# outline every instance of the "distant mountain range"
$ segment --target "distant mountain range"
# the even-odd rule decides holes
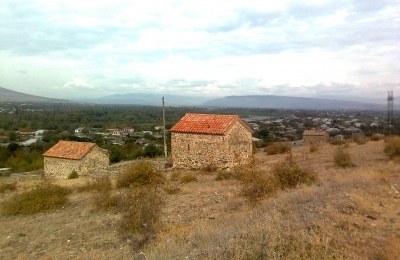
[[[212,107],[233,107],[258,108],[304,109],[339,110],[343,109],[354,110],[362,110],[383,108],[381,104],[343,100],[338,100],[315,98],[294,97],[270,95],[252,95],[248,96],[228,96],[207,101],[202,104],[203,106]]]
[[[164,94],[166,95],[158,94],[154,94],[132,93],[126,94],[117,94],[94,99],[90,99],[80,100],[86,102],[102,104],[124,104],[139,105],[160,106],[162,97],[164,97],[166,106],[198,106],[204,102],[208,100],[208,98],[202,97],[198,97],[178,95]]]
[[[47,98],[39,96],[31,95],[19,92],[4,88],[0,87],[0,102],[35,102],[56,103],[65,103],[70,101],[59,99],[57,99]]]
[[[375,109],[385,110],[385,99],[381,100],[368,100],[364,102],[345,100],[341,100],[317,98],[294,97],[270,95],[229,96],[209,100],[207,97],[200,97],[165,94],[148,94],[138,93],[118,94],[91,99],[82,99],[71,101],[59,99],[54,99],[26,94],[0,87],[0,102],[42,102],[53,103],[82,102],[98,104],[121,104],[138,105],[161,106],[161,100],[164,96],[166,106],[189,106],[212,107],[228,107],[258,108],[293,109],[340,110],[366,110]],[[400,106],[395,104],[395,109],[400,109]]]

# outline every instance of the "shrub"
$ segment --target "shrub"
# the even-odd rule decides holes
[[[240,194],[245,197],[249,199],[251,204],[258,203],[262,199],[268,196],[272,196],[276,191],[277,187],[275,179],[271,177],[267,177],[262,174],[258,172],[249,172],[245,173],[251,178],[243,178],[244,181],[242,187]]]
[[[156,187],[160,184],[165,183],[165,176],[159,171],[154,163],[150,161],[140,161],[128,167],[125,171],[117,180],[117,188],[129,187],[133,186],[134,187],[149,186]]]
[[[170,184],[166,185],[165,186],[164,184],[163,189],[167,194],[176,194],[182,190],[180,188]]]
[[[379,141],[383,139],[383,136],[378,134],[373,135],[370,139],[372,141]]]
[[[177,181],[179,180],[181,176],[181,172],[177,171],[176,171],[172,172],[172,173],[170,177],[170,180],[173,181]]]
[[[316,173],[309,169],[301,168],[293,158],[291,153],[282,164],[277,165],[273,168],[272,173],[274,177],[279,185],[281,189],[289,188],[293,188],[300,184],[305,184],[309,185],[317,181],[318,177]]]
[[[109,211],[117,207],[118,205],[118,199],[116,196],[112,196],[112,184],[110,179],[108,175],[99,175],[93,178],[93,179],[89,185],[90,189],[94,191],[92,198],[92,204],[94,208],[100,210]]]
[[[290,152],[292,148],[289,142],[275,142],[265,148],[264,151],[265,152],[269,155],[281,154]]]
[[[233,175],[231,172],[223,171],[225,172],[219,172],[216,177],[215,179],[216,181],[220,181],[230,179],[234,176]]]
[[[8,190],[12,191],[16,189],[16,184],[14,183],[3,183],[1,184],[0,185],[0,193],[3,193]]]
[[[190,182],[197,181],[197,179],[194,175],[190,174],[189,174],[182,176],[180,179],[180,183],[185,184]]]
[[[208,173],[215,172],[217,169],[217,167],[211,164],[210,164],[206,166],[201,169],[205,172],[210,172]]]
[[[367,142],[366,137],[358,134],[359,135],[354,135],[353,140],[353,141],[359,145],[365,144]]]
[[[121,237],[129,239],[133,242],[135,248],[139,249],[145,245],[152,238],[159,228],[161,223],[160,219],[162,200],[154,191],[147,189],[140,189],[134,191],[132,190],[127,194],[121,198],[120,204],[124,212],[119,225],[119,232]]]
[[[354,167],[356,165],[352,162],[351,155],[342,148],[340,147],[335,151],[334,156],[334,165],[344,168],[350,167]]]
[[[385,144],[384,153],[386,153],[389,157],[391,159],[398,159],[400,156],[400,137],[398,136],[393,136],[385,139]]]
[[[316,143],[311,143],[310,146],[309,151],[312,153],[317,152],[319,149],[319,145]]]
[[[341,145],[346,144],[346,140],[338,139],[331,139],[329,142],[330,144],[335,145]]]
[[[68,179],[75,179],[79,178],[79,176],[77,172],[77,171],[74,170],[68,175]]]
[[[17,194],[4,203],[2,213],[7,216],[17,215],[21,214],[26,215],[32,214],[48,210],[56,209],[60,208],[66,204],[68,200],[68,196],[71,192],[71,190],[54,184],[48,183],[43,183],[38,185],[33,189],[29,191],[25,192],[21,194]]]

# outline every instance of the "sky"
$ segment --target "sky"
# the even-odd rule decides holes
[[[232,95],[277,95],[307,97],[359,97],[367,99],[386,98],[388,90],[393,90],[395,96],[400,93],[400,1],[382,0],[326,1],[322,0],[288,1],[232,0],[172,1],[98,0],[94,1],[78,0],[25,0],[19,1],[1,0],[0,8],[0,87],[30,94],[54,98],[73,99],[101,97],[114,94],[139,93],[172,94],[213,97]]]

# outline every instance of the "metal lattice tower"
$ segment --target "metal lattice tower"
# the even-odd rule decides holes
[[[388,131],[390,135],[392,133],[392,129],[393,125],[392,126],[393,120],[393,104],[394,100],[393,95],[393,90],[389,91],[388,90],[387,107],[387,115],[388,123],[387,121],[388,127]]]

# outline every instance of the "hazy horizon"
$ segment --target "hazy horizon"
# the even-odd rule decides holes
[[[50,98],[67,99],[95,98],[116,94],[132,93],[185,95],[212,98],[235,95],[272,95],[342,99],[355,98],[359,100],[385,99],[389,90],[400,93],[399,70],[400,48],[397,43],[400,38],[400,3],[396,1],[314,1],[267,3],[256,1],[145,1],[95,1],[58,0],[50,2],[41,0],[31,1],[15,1],[5,0],[0,3],[0,30],[2,37],[0,45],[0,86],[11,90]]]

